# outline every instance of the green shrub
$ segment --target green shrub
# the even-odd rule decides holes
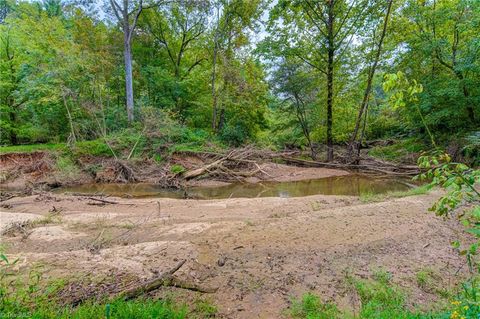
[[[232,146],[238,147],[239,146],[245,143],[250,137],[249,132],[245,127],[240,125],[235,125],[237,126],[228,126],[224,128],[221,132],[220,137],[222,141]]]
[[[90,141],[86,141],[78,142],[74,146],[72,151],[74,155],[78,157],[87,155],[96,156],[113,156],[112,152],[108,146],[104,141],[100,140],[94,140]]]
[[[391,145],[385,146],[378,146],[371,149],[368,153],[371,156],[390,161],[397,161],[404,160],[408,156],[415,153],[419,153],[425,149],[426,147],[423,142],[416,139],[407,139],[398,141]]]
[[[462,288],[454,300],[451,301],[451,309],[446,313],[445,318],[458,319],[476,319],[480,318],[480,281],[478,277],[474,277],[462,285]]]
[[[160,163],[163,161],[163,157],[159,154],[154,154],[153,159],[155,162]]]

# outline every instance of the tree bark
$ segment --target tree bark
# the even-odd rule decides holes
[[[140,0],[137,8],[129,12],[129,0],[123,0],[121,5],[115,0],[110,0],[110,4],[114,14],[122,28],[122,30],[124,37],[124,55],[126,99],[127,115],[129,123],[134,121],[134,105],[133,84],[132,63],[131,42],[138,19],[143,9],[143,0]],[[133,20],[130,24],[130,17],[134,16]]]
[[[134,107],[133,86],[132,60],[131,51],[131,46],[130,42],[127,38],[129,33],[126,33],[124,44],[124,50],[125,72],[126,98],[127,115],[129,123],[134,121]]]
[[[10,141],[11,145],[16,145],[18,144],[18,140],[16,130],[17,125],[16,124],[16,111],[12,108],[9,113],[10,117],[10,121],[12,125],[12,127],[10,130]]]

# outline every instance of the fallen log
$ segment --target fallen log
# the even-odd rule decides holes
[[[162,286],[170,279],[172,275],[182,267],[187,260],[182,260],[177,263],[174,267],[163,273],[157,277],[144,283],[140,285],[123,291],[119,293],[116,297],[122,299],[126,300],[133,299],[141,295],[157,289]]]
[[[220,164],[228,158],[225,157],[223,158],[218,160],[199,168],[188,171],[185,173],[183,175],[185,179],[191,179],[200,176],[204,174],[210,170],[220,165]]]

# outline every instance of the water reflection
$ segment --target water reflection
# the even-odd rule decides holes
[[[61,188],[55,192],[62,192],[93,194],[98,193],[114,196],[127,197],[137,197],[141,198],[150,197],[183,198],[212,199],[232,198],[277,197],[297,197],[320,194],[331,195],[352,195],[356,196],[367,193],[372,194],[386,193],[392,191],[405,191],[411,187],[405,179],[391,178],[378,178],[361,175],[347,175],[320,179],[290,182],[264,182],[253,184],[243,183],[236,183],[225,186],[213,187],[192,187],[185,190],[176,190],[164,189],[154,184],[87,184]]]

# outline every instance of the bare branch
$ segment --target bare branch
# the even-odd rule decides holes
[[[136,14],[134,18],[134,20],[129,30],[128,31],[128,40],[130,43],[131,38],[135,28],[138,21],[138,19],[143,9],[143,2],[144,1],[140,0],[139,6]]]
[[[123,20],[120,16],[119,11],[121,11],[121,9],[117,2],[114,0],[110,0],[110,3],[113,11],[119,23],[123,26]]]

